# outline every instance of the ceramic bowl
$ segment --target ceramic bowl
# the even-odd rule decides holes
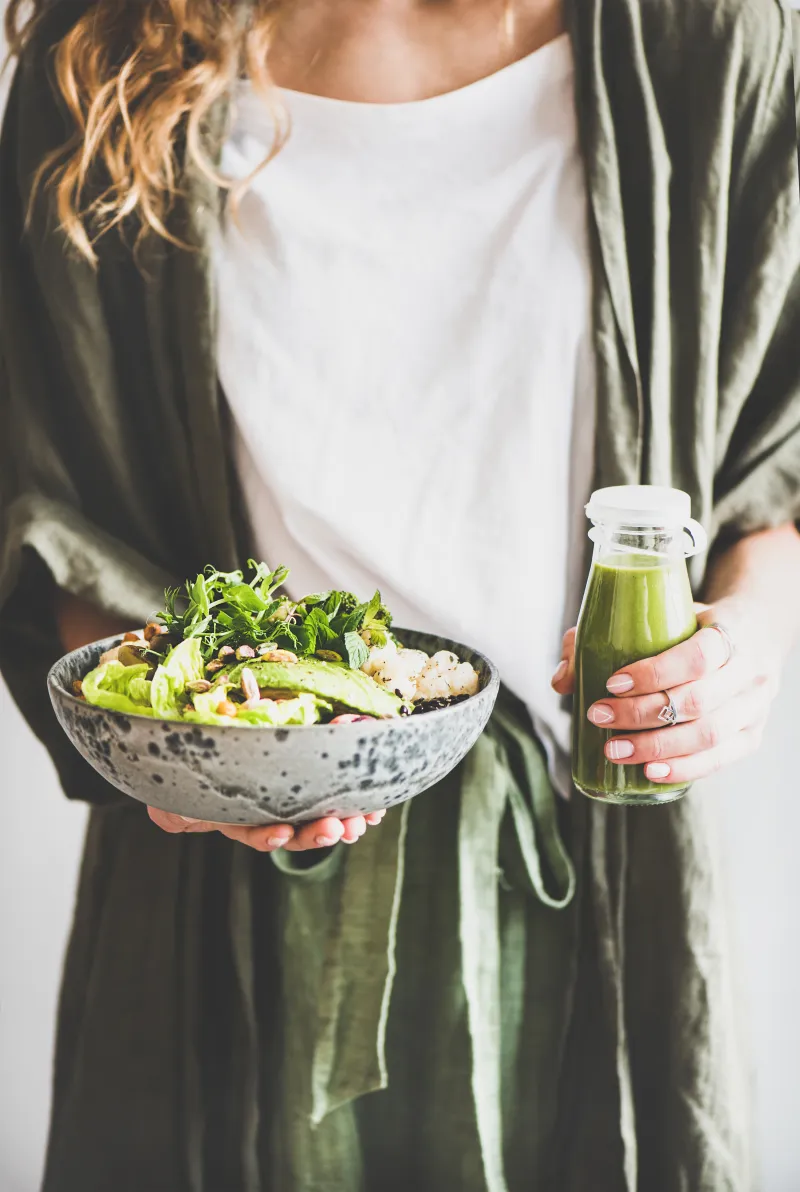
[[[445,638],[398,630],[404,644],[431,654],[444,648],[471,662],[481,678],[477,695],[447,708],[402,718],[350,724],[273,727],[202,726],[129,715],[92,706],[72,694],[72,682],[86,675],[118,637],[88,645],[61,658],[48,676],[49,693],[59,722],[80,754],[113,785],[136,799],[166,811],[208,821],[254,825],[281,822],[297,823],[326,816],[347,817],[397,805],[428,789],[457,766],[476,741],[490,717],[500,687],[497,668],[483,655]]]

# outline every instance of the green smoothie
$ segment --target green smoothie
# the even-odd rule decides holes
[[[605,757],[604,746],[613,735],[629,736],[628,730],[612,732],[590,724],[585,713],[595,701],[614,702],[605,685],[610,676],[632,662],[655,655],[691,636],[697,629],[692,594],[684,557],[662,558],[634,553],[609,554],[594,563],[578,626],[575,661],[576,683],[573,737],[573,779],[577,788],[590,797],[617,803],[651,803],[672,801],[685,791],[687,786],[652,783],[644,776],[644,767],[613,763]]]

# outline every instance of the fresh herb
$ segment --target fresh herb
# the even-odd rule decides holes
[[[351,669],[359,669],[368,658],[370,645],[385,646],[390,635],[391,617],[378,592],[367,603],[360,603],[352,593],[340,591],[317,592],[295,603],[279,591],[290,573],[284,566],[272,571],[264,564],[249,560],[247,571],[221,572],[211,567],[181,588],[170,589],[165,594],[165,608],[158,616],[173,638],[198,639],[203,660],[210,663],[226,645],[234,650],[242,646],[291,650],[299,656],[339,656]]]
[[[361,636],[356,632],[344,632],[344,647],[346,654],[348,665],[353,669],[359,669],[369,659],[369,648],[366,644]]]

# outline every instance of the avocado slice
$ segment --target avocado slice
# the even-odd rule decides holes
[[[277,691],[307,692],[331,702],[374,717],[399,716],[404,702],[392,692],[361,671],[352,669],[341,663],[335,663],[314,659],[302,659],[295,663],[273,662],[257,659],[235,666],[228,674],[227,682],[234,685],[240,682],[242,670],[246,667],[251,670],[261,688]]]

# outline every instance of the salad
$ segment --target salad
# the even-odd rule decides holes
[[[295,602],[280,593],[289,573],[285,566],[275,570],[250,560],[247,572],[222,573],[210,566],[191,583],[165,592],[165,608],[139,632],[132,632],[100,657],[98,666],[75,684],[75,693],[92,705],[130,714],[209,725],[276,726],[339,723],[404,716],[444,707],[478,693],[480,677],[471,665],[447,650],[430,655],[403,647],[391,630],[392,618],[378,592],[363,604],[351,593],[335,590],[313,594]]]

